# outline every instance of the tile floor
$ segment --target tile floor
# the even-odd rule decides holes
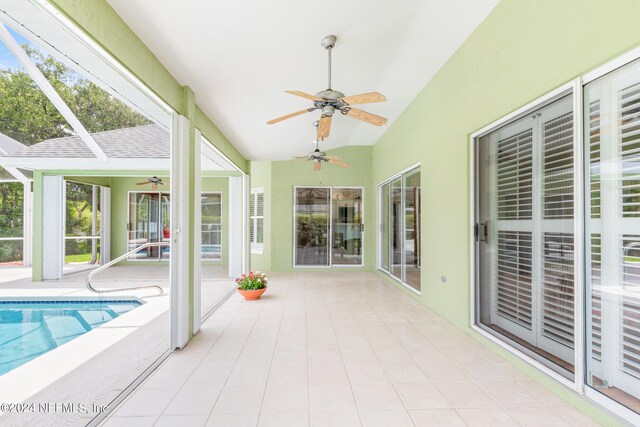
[[[172,355],[104,422],[103,426],[314,426],[492,426],[587,426],[596,424],[500,357],[373,273],[285,273],[272,275],[268,291],[259,302],[246,302],[235,294],[204,323],[201,331],[185,349]]]

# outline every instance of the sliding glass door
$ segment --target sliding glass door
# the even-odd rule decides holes
[[[380,257],[379,262],[380,268],[415,290],[420,291],[420,246],[421,182],[420,168],[416,167],[383,184],[379,187],[380,203]]]
[[[294,188],[295,221],[294,236],[295,243],[294,266],[306,266],[325,267],[335,265],[354,266],[361,266],[363,258],[362,254],[363,218],[363,190],[359,188],[334,188],[324,187],[302,188]]]
[[[157,260],[168,259],[170,250],[168,244],[170,240],[170,194],[161,192],[129,192],[128,251],[147,243],[167,243],[167,246],[151,246],[129,255],[129,260]]]
[[[523,117],[481,137],[478,145],[479,216],[477,233],[478,237],[480,323],[491,331],[500,335],[569,378],[574,370],[574,319],[573,150],[573,109],[571,96],[565,96]]]
[[[588,385],[638,412],[640,405],[640,63],[635,63],[585,85],[584,101],[586,192],[586,283],[587,323],[586,327],[587,365],[586,369]]]

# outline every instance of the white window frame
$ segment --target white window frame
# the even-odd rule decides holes
[[[254,211],[251,211],[251,202],[249,205],[250,225],[253,231],[253,239],[251,239],[251,233],[249,233],[250,237],[251,253],[256,254],[262,255],[264,252],[264,229],[265,197],[264,188],[260,187],[256,187],[251,189],[250,196],[252,200],[254,208]],[[257,224],[259,219],[262,219],[263,223],[263,237],[262,242],[257,242],[256,235],[257,237]],[[257,206],[258,194],[262,194],[263,200],[263,215],[261,216],[257,215]]]
[[[376,217],[377,230],[376,237],[376,269],[384,273],[389,277],[417,295],[422,295],[422,290],[418,290],[409,285],[399,278],[395,276],[388,270],[382,267],[382,239],[383,225],[382,220],[383,216],[382,193],[382,189],[384,185],[389,184],[394,180],[398,178],[402,178],[405,174],[419,167],[422,174],[422,169],[421,162],[418,162],[378,183],[376,187],[377,196]],[[405,252],[404,249],[401,253],[402,260],[400,264],[404,265],[405,261]],[[402,224],[402,236],[405,232],[404,227],[404,218]],[[404,205],[404,191],[402,197]],[[423,230],[420,230],[420,234],[423,235]],[[420,252],[420,256],[422,256],[422,252]],[[401,183],[404,187],[404,182]],[[391,262],[389,265],[391,269]]]

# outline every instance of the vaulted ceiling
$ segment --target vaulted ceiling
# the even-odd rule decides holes
[[[334,118],[330,135],[320,148],[328,149],[351,145],[373,145],[420,91],[497,4],[498,0],[326,0],[318,2],[294,0],[248,1],[166,0],[108,0],[110,4],[183,86],[188,85],[196,92],[196,102],[246,158],[253,160],[282,160],[311,151],[315,134],[312,123],[320,117],[320,110],[272,125],[265,124],[268,120],[312,106],[310,101],[283,92],[287,90],[299,90],[313,94],[327,87],[327,53],[319,44],[324,35],[335,34],[339,40],[333,52],[333,88],[349,95],[377,91],[387,96],[388,102],[364,105],[360,108],[390,119],[384,127],[378,127],[341,115]]]

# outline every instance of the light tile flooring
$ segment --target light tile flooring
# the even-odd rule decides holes
[[[105,422],[104,426],[315,426],[492,426],[587,426],[595,423],[494,353],[374,273],[292,273],[272,275],[267,293],[258,302],[246,302],[235,294],[204,323],[201,331],[185,349],[170,356]]]

